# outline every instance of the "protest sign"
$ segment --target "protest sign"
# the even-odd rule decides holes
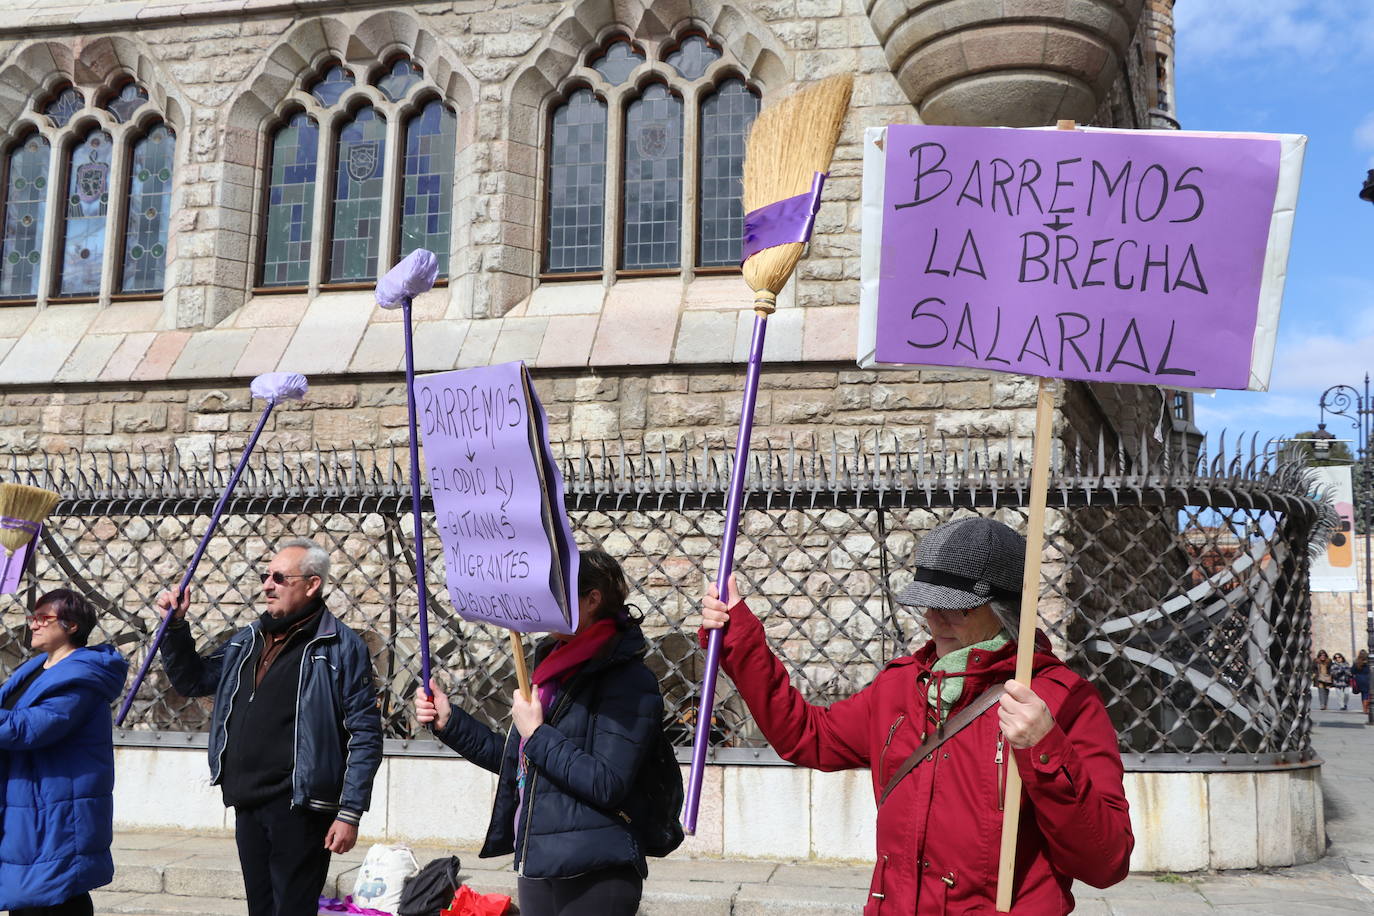
[[[931,365],[986,369],[1044,377],[1151,384],[1177,388],[1267,389],[1305,138],[1293,135],[1199,134],[1177,131],[1073,130],[1053,131],[896,125],[866,131],[859,361],[862,366]]]
[[[430,374],[415,379],[415,395],[426,468],[443,549],[450,598],[455,611],[466,620],[497,625],[519,632],[574,632],[577,626],[577,584],[578,555],[564,509],[562,481],[546,440],[547,420],[522,362],[512,362],[493,366]]]
[[[1347,465],[1313,467],[1308,469],[1315,496],[1330,499],[1334,504],[1339,520],[1335,529],[1328,535],[1326,549],[1312,555],[1310,567],[1310,590],[1316,592],[1358,592],[1354,548],[1354,534],[1352,469]]]

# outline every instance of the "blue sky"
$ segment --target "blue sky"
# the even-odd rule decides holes
[[[1270,392],[1224,392],[1196,398],[1197,423],[1209,434],[1258,431],[1262,440],[1316,427],[1320,393],[1338,382],[1361,387],[1365,372],[1374,373],[1374,206],[1357,198],[1366,170],[1374,167],[1374,0],[1176,0],[1176,113],[1184,129],[1302,133],[1309,137]],[[1355,438],[1349,422],[1336,417],[1327,427],[1340,438]]]

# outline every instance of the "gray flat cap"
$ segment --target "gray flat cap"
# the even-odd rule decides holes
[[[1007,525],[989,518],[973,517],[949,522],[934,529],[921,540],[916,555],[916,573],[914,581],[898,595],[897,601],[904,605],[949,610],[968,610],[979,606],[994,598],[1017,601],[1021,593],[1026,540]]]

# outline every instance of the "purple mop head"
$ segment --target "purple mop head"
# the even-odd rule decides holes
[[[299,373],[277,372],[261,374],[254,378],[249,388],[253,397],[263,399],[275,404],[284,400],[301,400],[308,391],[308,383],[305,377]]]
[[[383,308],[392,309],[400,307],[403,303],[431,289],[436,281],[438,270],[438,263],[435,254],[425,249],[416,249],[399,262],[381,278],[376,287],[376,303]]]

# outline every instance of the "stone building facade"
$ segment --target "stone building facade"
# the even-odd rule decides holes
[[[47,191],[8,191],[6,265],[0,289],[0,448],[24,452],[158,445],[196,454],[211,441],[228,453],[242,444],[254,414],[245,385],[254,374],[277,369],[306,373],[314,386],[308,403],[276,415],[268,435],[287,446],[404,442],[401,325],[371,303],[370,280],[419,242],[441,250],[447,278],[415,305],[418,368],[431,371],[522,358],[533,368],[556,437],[649,439],[651,444],[732,439],[750,323],[749,295],[736,270],[721,264],[717,197],[707,179],[736,161],[711,157],[713,105],[729,90],[758,108],[810,78],[854,72],[855,92],[812,245],[771,322],[756,434],[774,438],[883,427],[908,441],[922,435],[1028,436],[1034,385],[978,372],[865,372],[853,368],[858,288],[860,134],[867,125],[906,122],[1041,124],[1060,117],[1126,127],[1167,126],[1171,92],[1171,2],[900,2],[833,0],[766,2],[450,2],[409,6],[367,2],[41,3],[0,13],[0,157],[11,183],[26,169],[43,171]],[[676,249],[645,268],[632,263],[629,195],[663,193],[634,187],[633,162],[616,150],[643,152],[644,125],[634,144],[624,140],[657,97],[676,101],[678,154],[667,194]],[[554,238],[567,221],[550,203],[562,181],[554,123],[593,96],[604,106],[593,263],[565,261]],[[1129,443],[1174,415],[1159,392],[1073,384],[1063,400],[1061,428],[1121,435]],[[431,176],[411,174],[422,114],[440,109],[451,159]],[[309,180],[281,179],[301,127],[310,122]],[[106,169],[105,202],[82,201],[83,156]],[[341,172],[371,143],[372,177],[341,191]],[[443,225],[428,235],[408,209],[428,199]],[[162,144],[162,169],[147,170],[154,134]],[[447,182],[440,194],[415,193],[415,181]],[[281,215],[297,193],[295,223]]]

